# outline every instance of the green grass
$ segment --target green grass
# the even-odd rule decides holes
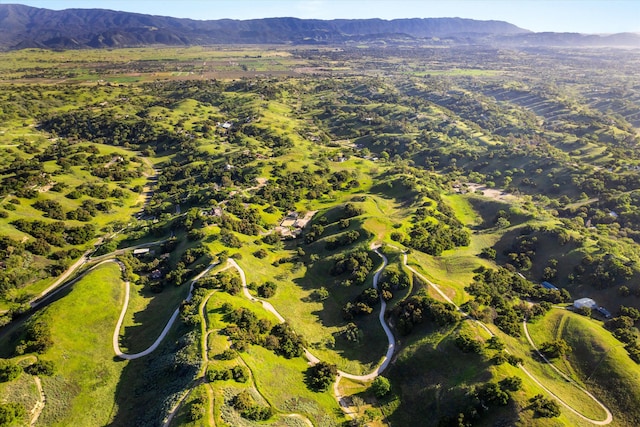
[[[307,367],[307,362],[302,358],[286,359],[258,346],[251,345],[246,352],[240,353],[241,358],[249,367],[258,389],[277,410],[286,413],[295,412],[304,414],[310,417],[314,424],[322,420],[336,420],[335,414],[339,412],[335,399],[331,396],[331,392],[317,393],[310,391],[304,384],[304,373]],[[227,325],[223,318],[220,307],[225,303],[229,303],[238,308],[241,307],[250,309],[260,318],[266,318],[276,323],[277,319],[259,304],[249,301],[242,296],[234,296],[221,292],[216,292],[210,297],[206,307],[208,329],[214,331],[209,337],[210,349],[210,356],[217,354],[228,347],[227,338],[214,332]],[[210,362],[210,366],[229,367],[235,365],[235,361],[215,361]],[[214,387],[218,388],[229,382],[219,383],[215,382]]]
[[[537,345],[545,341],[560,338],[566,340],[572,349],[558,365],[560,369],[568,373],[604,402],[613,412],[615,422],[619,425],[636,425],[640,415],[635,404],[640,398],[640,367],[629,358],[622,343],[616,340],[611,333],[603,328],[601,322],[564,310],[554,309],[543,319],[529,326],[532,338]],[[582,400],[589,404],[591,402],[582,395]],[[601,410],[597,413],[602,418]]]
[[[393,409],[389,408],[385,410],[388,420],[395,425],[404,425],[419,414],[430,413],[429,419],[425,421],[425,425],[435,425],[442,416],[454,411],[460,411],[464,406],[466,390],[472,385],[484,383],[492,379],[489,362],[481,355],[464,353],[453,344],[457,327],[437,328],[428,321],[414,329],[409,336],[402,338],[402,346],[395,361],[384,376],[388,376],[400,401],[399,405]],[[470,322],[463,322],[460,327],[473,335],[483,335],[485,334]]]
[[[331,390],[320,393],[313,392],[304,385],[304,374],[308,367],[307,362],[301,358],[287,359],[277,356],[273,352],[257,346],[251,346],[246,354],[242,354],[242,358],[250,368],[256,380],[257,387],[274,406],[284,412],[294,412],[301,413],[309,417],[314,425],[324,425],[329,422],[343,421],[343,417]]]
[[[179,286],[169,285],[160,293],[154,293],[147,287],[142,287],[135,284],[131,284],[129,303],[120,333],[120,342],[122,351],[126,353],[136,353],[144,350],[150,346],[158,337],[173,313],[187,296],[189,288],[189,282]]]
[[[0,403],[17,403],[21,405],[25,408],[27,413],[25,417],[22,421],[22,425],[29,425],[29,413],[38,401],[40,397],[33,377],[28,374],[23,372],[18,378],[10,382],[4,382],[0,383]]]
[[[51,329],[54,346],[43,356],[56,364],[57,372],[54,377],[42,379],[47,402],[40,419],[44,425],[59,426],[73,425],[82,426],[106,425],[112,417],[114,408],[114,396],[119,379],[126,362],[114,360],[111,338],[124,296],[119,267],[114,262],[99,267],[80,280],[68,296],[47,308],[44,315],[51,323]]]

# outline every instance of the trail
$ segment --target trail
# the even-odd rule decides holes
[[[37,376],[33,376],[39,395],[39,399],[34,406],[31,412],[30,427],[34,427],[39,417],[45,406],[46,401],[46,397],[43,390],[40,378]]]
[[[540,381],[521,364],[518,365],[523,372],[541,388],[571,412],[580,418],[595,425],[609,425],[613,420],[612,414],[608,408],[587,390],[577,384],[559,370],[538,351],[530,337],[528,331],[525,320],[523,324],[526,337],[532,347],[543,359],[550,366],[566,380],[573,383],[574,386],[588,396],[602,408],[606,414],[605,420],[594,420],[585,416],[580,413],[541,383]],[[403,264],[411,271],[431,287],[448,302],[454,305],[458,311],[468,318],[473,320],[478,325],[488,332],[491,337],[495,335],[485,324],[473,318],[452,301],[439,287],[407,264],[407,256],[404,252]]]
[[[164,427],[169,427],[173,419],[188,397],[197,381],[201,379],[205,376],[208,363],[208,347],[207,343],[208,335],[208,327],[206,323],[206,316],[204,312],[204,308],[208,301],[215,291],[211,291],[202,300],[198,308],[198,312],[202,319],[201,324],[201,350],[203,362],[197,377],[193,381],[191,385],[188,389],[184,391],[182,395],[166,416],[162,425]],[[210,426],[215,426],[215,418],[213,412],[213,395],[210,384],[207,383],[206,391],[208,400],[210,404],[207,409],[207,415]]]
[[[206,385],[205,389],[208,401],[207,409],[208,425],[215,426],[214,403],[214,395],[212,386],[205,379],[208,364],[209,360],[208,355],[208,335],[215,331],[209,330],[205,309],[210,297],[217,291],[213,290],[205,296],[199,305],[198,312],[201,318],[201,350],[203,363],[199,373],[193,384],[199,381],[204,381]],[[182,396],[168,414],[163,423],[163,427],[169,427],[173,419],[189,395],[194,386],[192,385]],[[314,427],[313,423],[304,415],[297,413],[284,414],[284,416],[300,419],[309,427]],[[251,374],[253,385],[257,392],[262,396],[265,401],[269,402],[267,398],[259,390],[253,377],[253,373],[242,357],[239,356],[240,361]],[[237,271],[244,277],[244,273],[231,258],[227,260],[228,265],[219,271],[223,271],[231,267],[236,267]]]
[[[338,389],[338,383],[341,377],[359,381],[369,381],[375,378],[388,367],[394,352],[396,343],[394,336],[384,319],[386,303],[381,297],[381,307],[379,315],[379,321],[388,339],[388,349],[381,362],[371,373],[363,375],[355,375],[342,371],[338,371],[338,376],[334,386],[334,392],[343,411],[349,416],[353,416],[344,398],[340,396]],[[547,364],[566,380],[572,382],[576,387],[599,405],[607,414],[605,420],[593,420],[581,414],[545,386],[520,363],[519,368],[540,387],[570,411],[582,419],[595,425],[607,425],[613,421],[613,416],[608,408],[587,390],[574,382],[557,368],[543,355],[539,352],[529,335],[526,320],[523,324],[526,337],[529,343]],[[155,350],[162,342],[173,325],[179,314],[179,307],[175,310],[155,342],[145,350],[134,354],[127,354],[122,352],[119,345],[119,335],[129,303],[130,295],[130,281],[125,281],[125,297],[120,315],[115,327],[112,342],[115,355],[126,360],[133,360],[146,356]],[[118,261],[114,259],[105,259],[95,265],[73,280],[60,286],[70,275],[83,265],[90,261],[86,252],[49,287],[30,302],[32,307],[36,308],[57,292],[73,284],[100,265],[109,262],[116,262],[124,272],[124,266]],[[454,305],[458,311],[468,318],[472,320],[489,334],[494,337],[493,332],[483,323],[471,317],[450,299],[437,285],[426,278],[407,263],[407,254],[403,252],[403,263],[407,268],[435,290],[444,300]],[[228,263],[236,269],[241,277],[243,293],[249,300],[261,303],[264,308],[275,315],[280,322],[286,322],[284,318],[269,302],[253,297],[248,290],[245,272],[234,259],[229,258]],[[41,398],[34,407],[30,425],[35,424],[45,404],[45,397],[39,378],[34,377]],[[376,247],[371,246],[375,253],[382,259],[383,263],[376,271],[373,278],[373,288],[378,289],[378,280],[381,273],[388,264],[388,260]],[[189,292],[186,301],[191,301],[194,284],[216,266],[217,262],[211,264],[195,277],[191,281]],[[153,242],[119,250],[95,259],[112,258],[125,251],[136,248],[152,246],[160,242]],[[304,352],[307,359],[312,365],[321,361],[305,347]],[[182,399],[171,412],[164,425],[168,426],[182,401]],[[286,416],[298,417],[305,420],[308,425],[314,426],[307,418],[299,414],[290,414]]]
[[[380,323],[387,336],[388,342],[388,346],[387,351],[383,358],[381,363],[369,374],[361,375],[357,375],[338,370],[337,377],[333,386],[334,395],[340,407],[347,417],[354,418],[356,414],[354,414],[346,398],[340,394],[338,385],[342,377],[354,380],[366,382],[374,379],[382,373],[388,366],[392,358],[395,348],[396,343],[395,338],[384,318],[386,309],[386,301],[380,296],[381,306],[379,316]],[[248,290],[245,272],[234,259],[229,258],[228,263],[234,267],[239,273],[242,283],[243,294],[251,301],[261,303],[264,308],[275,315],[281,323],[285,322],[284,317],[275,309],[271,303],[252,296]],[[378,282],[380,275],[389,262],[385,255],[380,253],[377,246],[372,246],[373,251],[381,258],[383,262],[376,271],[373,278],[373,287],[378,290]],[[321,361],[306,348],[304,350],[305,358],[312,364],[316,364]],[[301,416],[298,414],[291,414],[288,416]],[[311,422],[307,419],[306,422],[312,426]]]

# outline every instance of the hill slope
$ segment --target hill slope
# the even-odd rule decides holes
[[[354,37],[378,37],[399,34],[413,38],[435,37],[503,35],[527,33],[528,31],[502,21],[483,21],[455,18],[402,19],[392,20],[373,19],[359,20],[308,20],[292,18],[274,18],[239,21],[229,19],[202,21],[93,9],[73,9],[56,11],[13,4],[0,5],[0,27],[4,29],[0,37],[0,49],[15,49],[30,47],[67,48],[135,46],[155,44],[188,45],[243,43],[342,43]]]

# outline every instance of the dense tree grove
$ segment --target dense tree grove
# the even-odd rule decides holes
[[[252,344],[261,345],[277,354],[286,358],[290,358],[302,356],[305,343],[304,339],[295,333],[291,327],[286,323],[273,325],[267,319],[260,319],[251,311],[243,308],[237,309],[233,309],[230,305],[226,305],[222,307],[225,312],[225,319],[231,324],[224,329],[224,333],[232,340],[236,349],[241,350],[245,348],[247,344]]]
[[[357,251],[347,254],[342,253],[334,257],[334,265],[330,272],[332,275],[337,276],[348,274],[348,278],[344,280],[349,282],[347,284],[363,284],[366,280],[373,266],[373,261],[367,252],[361,251]]]

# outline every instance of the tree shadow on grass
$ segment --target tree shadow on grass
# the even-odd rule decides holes
[[[188,389],[198,371],[198,361],[193,358],[191,346],[198,345],[190,329],[178,322],[159,347],[149,355],[135,360],[128,361],[128,365],[124,369],[116,390],[113,420],[107,425],[112,427],[123,426],[155,426],[162,425],[162,421],[169,411],[177,402],[179,397],[184,390]]]

